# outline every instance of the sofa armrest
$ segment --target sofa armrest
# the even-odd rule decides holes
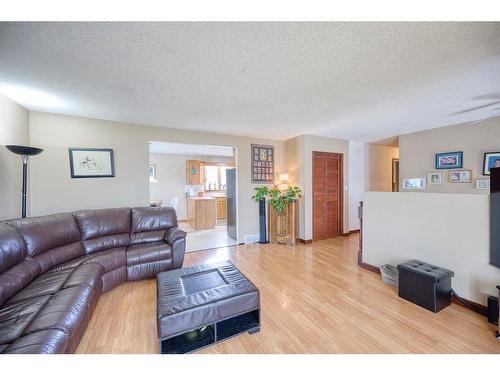
[[[175,269],[181,268],[183,264],[184,257],[186,246],[186,238],[187,233],[177,227],[173,227],[168,229],[165,235],[165,240],[172,248],[172,268]]]
[[[177,240],[181,238],[185,238],[187,234],[186,232],[182,230],[177,227],[170,227],[166,232],[165,237],[164,237],[166,242],[171,245]]]

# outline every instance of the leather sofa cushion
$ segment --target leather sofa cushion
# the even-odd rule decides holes
[[[98,263],[92,263],[90,264],[84,264],[74,269],[65,282],[62,287],[63,289],[82,285],[86,285],[94,289],[102,289],[102,282],[101,278],[105,272],[104,266]]]
[[[164,229],[167,229],[174,226],[177,226],[177,220],[175,210],[169,207],[156,208],[150,207],[132,208],[132,232],[140,232]]]
[[[161,260],[147,263],[142,263],[134,265],[127,266],[127,280],[130,281],[141,280],[147,278],[154,278],[158,273],[172,269],[172,259],[165,259]]]
[[[117,248],[115,249],[105,250],[94,253],[75,259],[69,261],[61,264],[55,267],[48,272],[56,272],[67,269],[75,268],[81,265],[86,264],[98,263],[104,267],[104,272],[107,273],[108,272],[126,265],[126,248]]]
[[[104,273],[104,266],[97,264],[91,264],[81,265],[75,268],[70,268],[53,272],[48,272],[40,275],[26,287],[20,291],[7,301],[6,305],[8,305],[35,298],[48,295],[52,295],[63,289],[76,286],[85,285],[94,288],[101,282],[101,278]]]
[[[92,289],[86,285],[82,285],[61,290],[52,296],[39,312],[33,320],[28,326],[25,331],[27,334],[46,329],[58,329],[68,334],[71,336],[78,327],[94,295]]]
[[[22,337],[13,342],[13,343],[5,348],[4,354],[51,354],[64,353],[69,341],[69,335],[61,330],[52,329],[50,330],[46,330],[38,331]]]
[[[106,273],[126,265],[126,252],[124,247],[119,249],[114,249],[100,252],[88,257],[83,264],[98,263],[103,266]]]
[[[27,255],[26,246],[24,241],[22,237],[15,229],[4,223],[0,223],[0,272],[2,272],[22,261]]]
[[[169,207],[158,208],[145,207],[141,208],[132,208],[131,244],[137,244],[161,241],[164,238],[166,230],[177,225],[177,220],[175,210]]]
[[[88,240],[83,241],[83,245],[87,254],[98,252],[115,248],[128,246],[130,242],[130,236],[129,232],[124,234],[117,234],[99,237]]]
[[[131,208],[119,208],[115,209],[84,210],[73,213],[82,235],[84,249],[87,254],[93,253],[99,251],[120,247],[128,246],[130,242]]]
[[[102,288],[102,294],[110,290],[127,281],[127,266],[121,267],[106,273],[103,275],[102,280],[103,285]]]
[[[37,261],[41,268],[41,272],[44,272],[63,262],[82,256],[85,254],[81,241],[76,242],[54,248],[36,256],[33,259]]]
[[[51,297],[49,296],[44,296],[29,300],[28,300],[5,306],[0,309],[0,344],[8,344],[20,337],[24,332],[26,328],[32,321]]]
[[[115,209],[85,210],[76,212],[73,214],[78,224],[83,240],[87,240],[108,235],[128,233],[130,232],[130,208],[117,208]]]
[[[185,238],[187,234],[186,232],[176,227],[173,227],[168,230],[165,235],[165,239],[169,244],[173,244],[176,240],[183,238]]]
[[[80,233],[76,224],[74,217],[68,213],[59,214],[30,218],[13,220],[6,222],[13,227],[21,234],[25,241],[27,246],[28,255],[33,256],[54,248],[76,242],[81,239]]]
[[[172,255],[171,246],[163,241],[158,242],[150,243],[129,246],[127,250],[127,264],[128,266],[162,260],[170,259]]]
[[[46,273],[42,274],[33,280],[29,285],[18,292],[12,298],[7,301],[6,305],[10,305],[38,297],[53,295],[60,290],[70,275],[74,271],[71,269],[66,270],[55,273]]]
[[[0,274],[0,306],[2,306],[8,299],[27,285],[37,276],[40,274],[40,266],[37,262],[30,258],[26,258],[26,259],[4,272]]]

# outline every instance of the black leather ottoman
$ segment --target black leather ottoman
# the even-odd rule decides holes
[[[398,295],[403,298],[431,311],[437,312],[451,304],[451,278],[455,275],[452,271],[416,260],[412,260],[398,265],[399,275],[399,288]]]
[[[259,290],[230,261],[215,265],[204,265],[158,273],[157,278],[157,327],[161,353],[183,354],[191,352],[216,343],[242,333],[257,333],[260,329],[260,299]]]

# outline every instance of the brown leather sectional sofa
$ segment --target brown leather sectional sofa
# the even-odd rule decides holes
[[[178,228],[175,210],[168,208],[119,208],[115,209],[88,210],[0,222],[0,353],[71,353],[75,351],[84,333],[100,295],[127,281],[156,277],[158,272],[182,267],[185,250],[185,232]]]

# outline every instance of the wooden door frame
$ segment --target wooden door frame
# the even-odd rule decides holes
[[[344,236],[344,193],[344,165],[343,167],[344,159],[344,153],[329,152],[317,151],[312,151],[311,166],[312,175],[311,178],[311,192],[312,214],[311,218],[312,222],[312,241],[315,241],[314,234],[314,197],[313,193],[314,185],[314,154],[332,154],[339,155],[339,173],[340,177],[339,186],[340,199],[339,210],[339,220],[340,232],[339,236]]]
[[[391,184],[391,191],[394,192],[399,192],[399,158],[392,158],[391,168],[392,174],[391,172],[392,177]],[[394,168],[396,160],[398,163],[398,172],[397,181],[395,178],[395,172],[394,174],[395,168]],[[394,185],[396,184],[398,188],[398,190],[394,190]]]

